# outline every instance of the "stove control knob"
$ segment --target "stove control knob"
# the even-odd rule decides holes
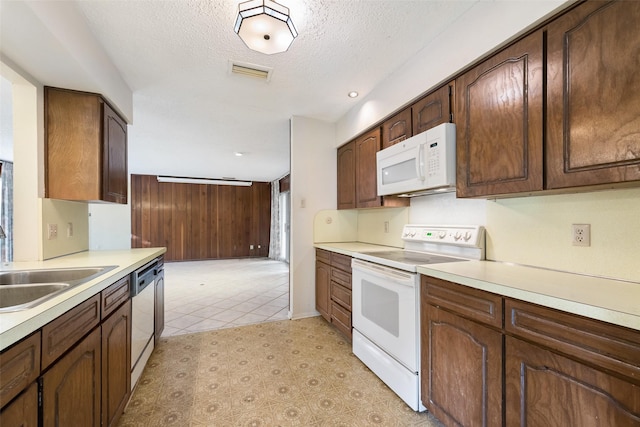
[[[469,241],[471,239],[472,235],[472,233],[470,231],[466,231],[463,237],[463,238],[465,241]]]
[[[446,236],[446,231],[441,231],[438,233],[438,237],[441,239],[444,239]]]
[[[457,241],[461,239],[462,237],[461,233],[458,230],[454,235],[454,240]]]

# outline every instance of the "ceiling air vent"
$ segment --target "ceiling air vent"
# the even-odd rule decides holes
[[[264,80],[268,82],[270,81],[272,72],[273,69],[265,66],[255,65],[256,64],[243,63],[235,61],[229,61],[230,71],[233,74],[241,75],[255,78]]]

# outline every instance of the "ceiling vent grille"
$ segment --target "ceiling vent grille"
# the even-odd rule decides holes
[[[244,76],[260,79],[270,82],[273,69],[268,67],[253,64],[237,62],[238,61],[229,61],[229,68],[231,73]]]

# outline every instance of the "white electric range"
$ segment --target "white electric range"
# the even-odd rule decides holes
[[[365,364],[416,412],[425,410],[420,398],[420,358],[419,351],[420,329],[420,282],[417,266],[429,264],[483,260],[485,255],[485,235],[483,226],[404,225],[402,238],[405,243],[405,249],[376,252],[353,253],[352,268],[352,293],[353,352]]]

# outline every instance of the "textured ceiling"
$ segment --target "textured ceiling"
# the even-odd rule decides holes
[[[286,53],[266,55],[250,51],[232,30],[239,1],[230,0],[128,1],[102,0],[76,2],[93,32],[133,92],[133,124],[130,128],[130,169],[132,173],[142,173],[220,178],[224,177],[268,181],[279,178],[289,171],[289,119],[295,115],[335,122],[357,102],[347,97],[348,91],[357,90],[364,96],[409,59],[454,20],[472,6],[475,1],[376,1],[281,0],[289,8],[299,35]],[[229,59],[273,68],[272,80],[268,82],[229,73]],[[233,156],[236,151],[247,153],[242,157]]]

